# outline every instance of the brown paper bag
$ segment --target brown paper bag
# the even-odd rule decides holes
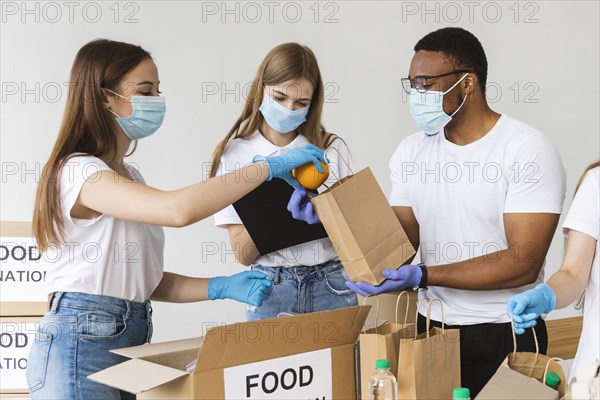
[[[477,396],[477,399],[556,399],[564,397],[566,386],[566,380],[563,369],[558,363],[561,359],[557,358],[553,358],[539,353],[539,347],[537,337],[534,329],[530,329],[533,333],[536,347],[536,353],[526,352],[517,352],[517,344],[515,332],[513,328],[513,336],[514,348],[513,353],[509,354],[503,362],[496,373],[492,377]],[[559,375],[561,381],[556,390],[545,385],[545,381],[546,375],[550,372],[554,372]],[[523,380],[524,384],[519,387],[510,384],[509,382],[522,377],[515,377],[514,372],[518,373],[525,377],[534,379]],[[508,369],[512,371],[505,371]]]
[[[383,192],[370,169],[368,167],[355,174],[344,178],[334,184],[327,190],[311,200],[317,214],[324,226],[350,279],[355,282],[361,281],[378,286],[385,278],[380,274],[383,269],[397,269],[416,253]]]
[[[442,324],[444,320],[443,305],[439,299],[425,299],[420,300],[417,306],[417,312],[423,300],[427,300],[426,332],[400,341],[397,378],[398,384],[398,399],[452,399],[453,389],[460,386],[460,330],[434,327],[430,330],[430,316],[432,303],[438,301],[442,309]]]
[[[359,346],[358,344],[360,365],[359,374],[360,390],[362,398],[367,398],[367,392],[369,379],[375,370],[375,362],[379,359],[387,359],[390,363],[390,370],[395,376],[397,373],[397,362],[399,343],[402,338],[413,337],[416,327],[414,323],[407,323],[408,313],[410,305],[407,299],[406,304],[406,309],[404,315],[404,321],[399,324],[398,317],[399,305],[404,294],[409,299],[409,292],[403,291],[397,297],[395,318],[394,322],[387,322],[378,326],[377,316],[379,315],[379,311],[380,305],[378,296],[367,296],[363,302],[364,306],[368,297],[375,297],[377,302],[375,323],[375,327],[370,329],[363,329],[359,337]]]

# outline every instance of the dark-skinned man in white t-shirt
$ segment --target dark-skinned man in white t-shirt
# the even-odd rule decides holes
[[[506,115],[493,111],[486,102],[487,60],[482,45],[475,36],[461,28],[444,28],[426,35],[415,46],[408,77],[401,81],[408,94],[410,111],[421,130],[403,140],[390,161],[392,191],[389,201],[414,247],[420,250],[422,264],[403,266],[396,270],[382,271],[387,280],[377,287],[361,282],[347,282],[348,287],[363,295],[421,287],[419,297],[438,298],[443,302],[446,326],[460,329],[461,355],[461,381],[474,398],[513,348],[512,329],[505,305],[508,298],[543,281],[543,265],[562,210],[565,191],[565,175],[561,160],[553,144],[539,131]],[[296,193],[291,198],[289,208],[296,218],[307,220],[307,201]],[[535,327],[542,354],[548,349],[545,323],[540,319]],[[533,336],[520,335],[517,340],[519,351],[535,351]],[[434,305],[432,312],[432,325],[441,327],[442,311]],[[425,331],[424,316],[419,315],[418,330]]]

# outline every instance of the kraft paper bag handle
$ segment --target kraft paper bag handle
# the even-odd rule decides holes
[[[517,345],[516,334],[514,328],[514,322],[512,318],[512,316],[510,316],[513,340],[513,356],[516,354],[517,350]],[[536,350],[536,363],[537,361],[537,357],[539,354],[539,345],[537,336],[534,328],[532,327],[531,329],[533,333]]]
[[[549,359],[546,364],[543,376],[543,380],[542,382],[544,385],[546,381],[546,377],[548,373],[548,369],[552,361],[565,361],[561,358],[557,357],[553,357]]]
[[[353,176],[355,173],[348,163],[343,157],[338,149],[332,146],[330,146],[324,150],[324,157],[327,161],[328,160],[327,156],[327,152],[331,150],[335,150],[340,158],[348,168],[350,172],[351,172]],[[330,169],[331,172],[338,181],[341,179],[337,176],[333,170],[334,169]]]
[[[410,304],[409,303],[410,297],[408,292],[406,291],[402,291],[398,296],[396,301],[395,314],[395,322],[397,326],[398,324],[398,310],[400,302],[402,296],[406,294],[407,298],[407,301],[405,313],[404,320],[403,324],[405,325],[407,323],[409,308]]]
[[[378,326],[378,317],[379,313],[380,303],[378,296],[374,296],[370,294],[369,294],[364,298],[362,306],[363,305],[365,307],[367,298],[372,297],[376,298],[377,303],[375,321],[375,331],[377,334]],[[361,333],[366,333],[366,320],[363,324],[363,328]]]
[[[442,322],[442,328],[441,326],[442,334],[446,333],[445,332],[445,327],[444,329],[445,321],[443,305],[443,304],[441,300],[437,298],[431,300],[428,304],[427,308],[426,325],[426,334],[428,339],[430,336],[430,321],[431,307],[434,302],[439,302],[441,310],[442,319],[441,324]]]
[[[420,299],[417,304],[416,311],[415,321],[418,321],[419,310],[421,306],[421,304],[425,301],[427,301],[428,305],[431,301],[431,299],[425,297],[421,299]],[[417,339],[418,333],[418,331],[415,325],[415,339]]]
[[[537,337],[537,335],[534,328],[532,327],[531,329],[533,334],[536,350],[536,355],[532,365],[530,375],[533,375],[534,370],[538,360],[539,354],[539,345]],[[516,334],[514,330],[514,322],[511,315],[511,324],[513,340],[513,357],[515,357],[517,350],[517,345]]]

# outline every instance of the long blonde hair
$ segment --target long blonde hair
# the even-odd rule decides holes
[[[231,140],[238,138],[247,138],[257,131],[262,124],[264,119],[259,109],[263,99],[263,89],[265,85],[279,85],[287,82],[305,79],[312,85],[314,89],[306,121],[296,129],[298,133],[305,136],[309,142],[321,148],[327,147],[338,137],[332,134],[328,134],[321,122],[324,99],[324,85],[315,55],[309,47],[294,43],[284,43],[273,48],[266,56],[258,68],[240,116],[223,140],[217,145],[213,154],[210,176],[214,177],[227,144]]]
[[[60,202],[59,173],[64,163],[74,153],[83,153],[98,157],[106,156],[111,153],[116,154],[117,144],[117,128],[114,122],[114,117],[107,112],[104,105],[105,94],[103,88],[118,91],[118,85],[123,77],[145,59],[152,58],[147,51],[136,45],[104,39],[97,39],[86,44],[78,52],[72,65],[65,111],[54,147],[43,169],[41,178],[37,188],[33,217],[33,233],[40,251],[46,250],[49,244],[56,244],[63,239],[63,219]]]

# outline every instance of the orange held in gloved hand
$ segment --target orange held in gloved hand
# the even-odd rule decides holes
[[[303,165],[297,168],[292,170],[292,175],[300,184],[303,187],[310,190],[315,190],[323,184],[328,179],[329,175],[329,169],[328,164],[321,162],[321,165],[324,171],[321,173],[317,170],[316,166],[311,162]]]

